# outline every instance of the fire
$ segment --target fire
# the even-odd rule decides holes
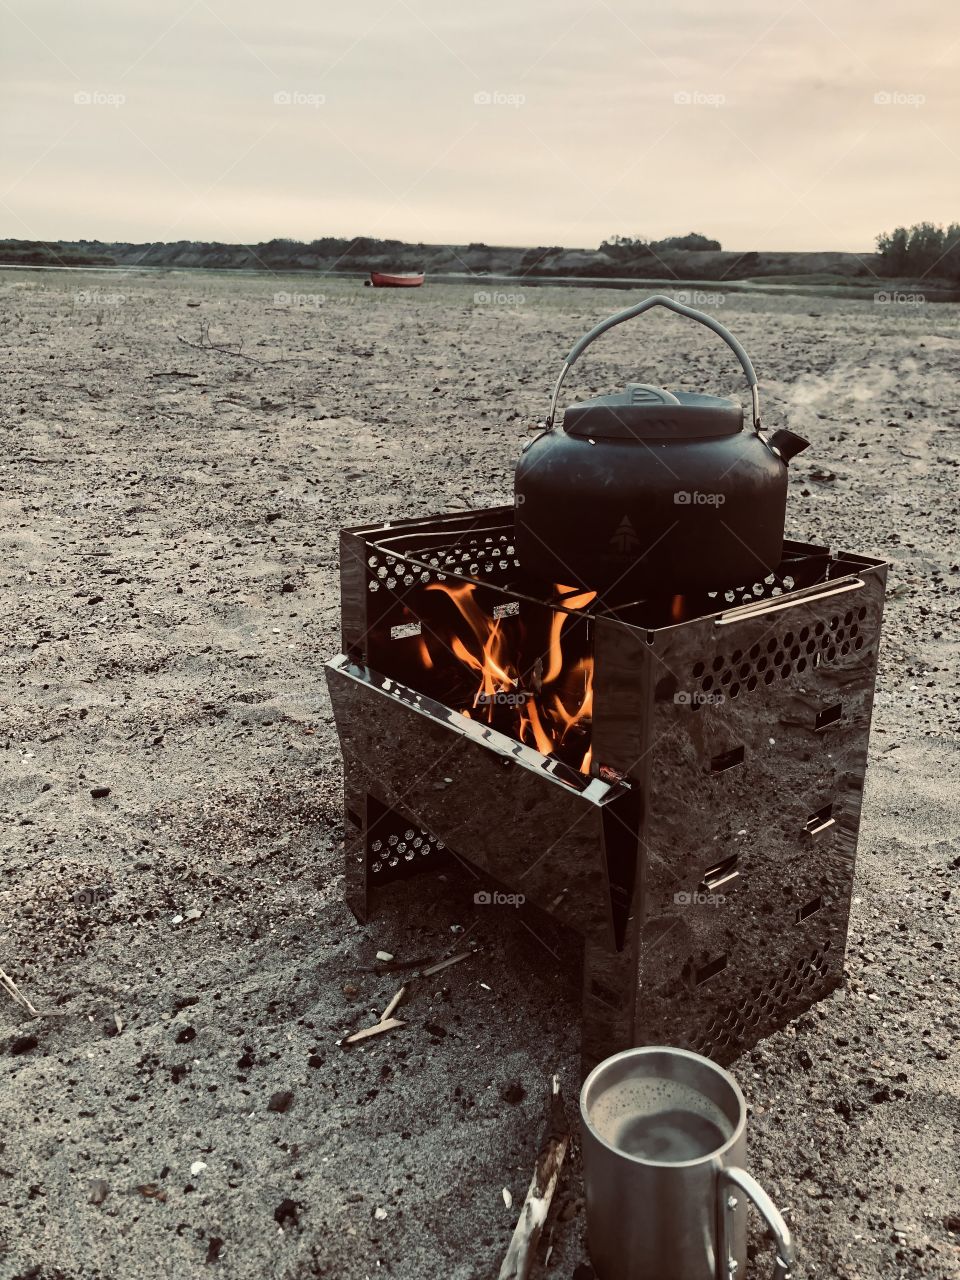
[[[579,684],[582,680],[582,697],[579,705],[573,713],[568,712],[558,693],[553,695],[553,702],[556,715],[563,726],[560,738],[561,743],[570,730],[583,721],[592,719],[593,699],[593,657],[583,659],[573,668],[571,684],[575,679]]]
[[[526,741],[525,734],[528,727],[533,738],[533,743],[542,754],[552,754],[554,750],[554,741],[542,725],[536,703],[531,700],[526,711],[521,710],[519,714],[519,736],[521,741]]]
[[[467,625],[468,631],[452,637],[449,648],[458,661],[478,678],[470,710],[463,708],[462,713],[469,718],[479,718],[503,728],[509,721],[510,732],[545,755],[561,754],[576,761],[581,772],[589,773],[592,753],[588,746],[580,758],[578,740],[582,742],[593,718],[593,656],[580,657],[572,666],[564,660],[563,631],[570,614],[556,609],[551,619],[547,652],[524,671],[520,670],[518,654],[512,651],[515,645],[500,619],[490,619],[478,605],[473,582],[454,587],[437,583],[426,589],[446,593]],[[557,585],[556,590],[566,610],[581,610],[593,600],[596,593]],[[426,667],[435,666],[424,643],[421,654]]]
[[[682,622],[685,612],[685,600],[682,594],[677,594],[672,597],[671,606],[671,619],[675,622]]]

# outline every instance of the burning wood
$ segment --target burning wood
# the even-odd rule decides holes
[[[590,768],[589,730],[593,704],[593,656],[588,655],[570,660],[564,649],[564,631],[572,610],[585,609],[597,593],[556,585],[557,598],[563,606],[551,614],[547,650],[524,665],[520,651],[524,632],[509,628],[507,617],[488,617],[477,601],[475,583],[453,586],[436,582],[425,590],[442,593],[453,603],[467,629],[461,634],[453,633],[447,647],[465,669],[478,679],[470,705],[459,708],[463,715],[498,726],[545,755],[559,754],[586,774]],[[428,670],[435,666],[426,642],[421,640],[421,659]]]

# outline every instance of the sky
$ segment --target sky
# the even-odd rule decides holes
[[[373,236],[411,241],[593,247],[614,234],[656,238],[696,231],[720,240],[725,249],[869,251],[878,232],[918,221],[960,221],[960,20],[952,0],[720,0],[258,0],[0,0],[0,236],[27,239],[260,241],[276,237]]]

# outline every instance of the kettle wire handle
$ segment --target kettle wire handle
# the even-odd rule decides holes
[[[751,359],[739,341],[718,321],[707,314],[678,302],[665,295],[652,295],[641,302],[609,317],[597,325],[577,341],[567,356],[553,390],[549,412],[545,425],[548,430],[553,428],[560,390],[569,370],[591,343],[607,330],[656,306],[663,306],[679,314],[703,324],[722,338],[735,354],[745,374],[752,393],[753,427],[759,435],[761,427],[761,420],[758,381]]]

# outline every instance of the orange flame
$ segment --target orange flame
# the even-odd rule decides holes
[[[673,595],[671,606],[671,617],[674,622],[679,622],[683,620],[685,611],[685,601],[684,596],[680,594]]]
[[[433,668],[434,664],[422,634],[419,638],[419,650],[421,660],[425,668],[429,670]]]
[[[586,658],[577,663],[571,674],[571,683],[574,677],[583,680],[583,694],[579,707],[572,713],[568,712],[559,694],[554,694],[554,709],[563,726],[560,738],[561,744],[570,730],[583,721],[592,719],[593,701],[593,658]]]
[[[548,755],[553,754],[555,747],[554,742],[541,723],[535,700],[530,700],[525,709],[520,711],[520,739],[524,742],[524,730],[529,726],[537,749],[543,754]]]
[[[460,663],[479,677],[471,707],[476,714],[493,724],[497,705],[510,707],[516,738],[546,755],[553,755],[577,726],[587,727],[593,716],[593,656],[579,659],[571,668],[565,661],[562,640],[563,627],[569,616],[564,610],[585,608],[597,593],[556,586],[558,594],[569,596],[551,618],[546,668],[534,692],[523,689],[518,655],[510,653],[511,641],[499,619],[490,619],[477,602],[474,583],[453,586],[437,583],[426,588],[447,594],[470,631],[450,638],[450,650]],[[592,755],[588,748],[579,766],[582,773],[589,773]],[[426,666],[432,666],[424,644],[420,652]],[[514,694],[516,698],[505,702],[497,695]],[[558,686],[545,692],[544,685]],[[462,713],[471,719],[469,710]]]

